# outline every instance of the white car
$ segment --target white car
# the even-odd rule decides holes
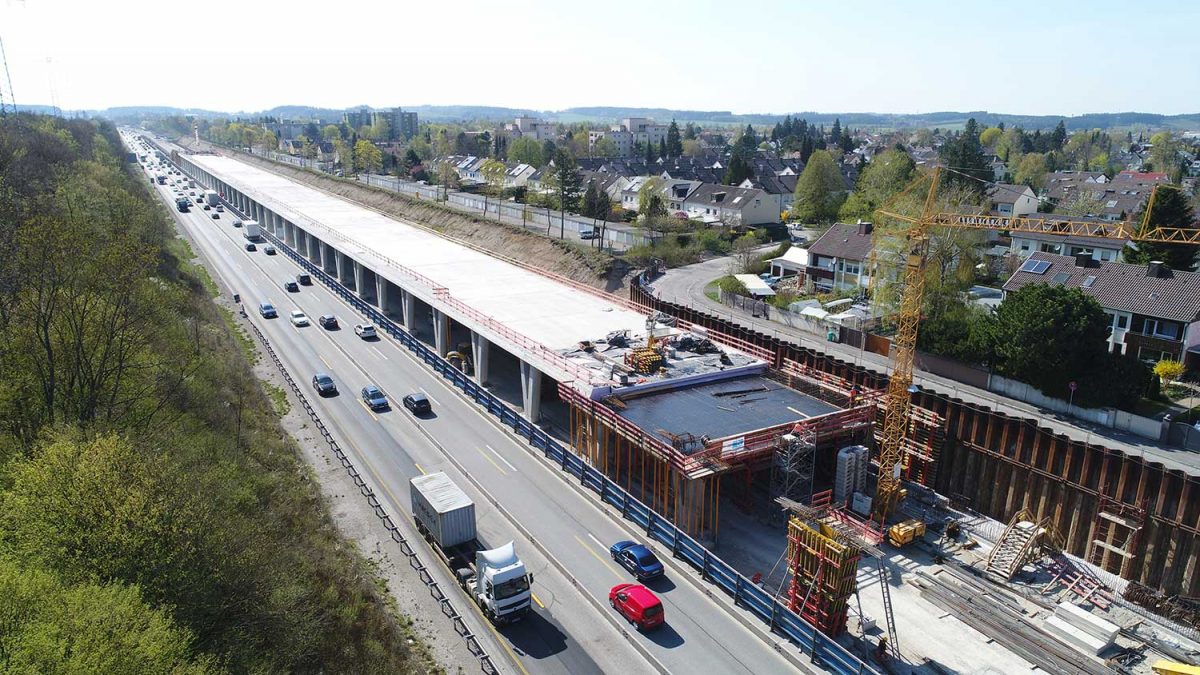
[[[375,327],[371,324],[356,324],[354,328],[356,335],[364,339],[375,338],[377,335]]]
[[[290,320],[292,324],[298,327],[309,326],[309,320],[305,313],[299,310],[293,310],[290,314]]]

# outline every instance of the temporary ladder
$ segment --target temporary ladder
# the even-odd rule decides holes
[[[898,643],[898,638],[890,594],[889,576],[883,558],[876,558],[878,566],[878,572],[882,595],[884,612],[887,631],[888,644],[893,656],[898,662],[901,658]]]

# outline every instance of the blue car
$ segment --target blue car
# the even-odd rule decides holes
[[[612,558],[632,573],[638,580],[643,581],[659,577],[664,574],[664,567],[654,554],[645,545],[626,540],[618,542],[610,547],[610,554]]]
[[[367,385],[361,389],[361,397],[365,404],[372,410],[384,410],[389,408],[389,404],[387,398],[379,388],[374,385]]]

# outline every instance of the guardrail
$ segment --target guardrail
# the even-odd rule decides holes
[[[410,334],[399,327],[381,312],[270,233],[264,231],[264,236],[276,243],[281,251],[333,291],[465,394],[471,400],[542,452],[544,456],[620,512],[622,516],[645,530],[647,536],[660,542],[671,550],[673,556],[695,568],[703,578],[731,596],[735,605],[746,608],[753,615],[766,623],[770,631],[791,641],[818,666],[838,675],[860,675],[877,671],[801,618],[798,614],[723,561],[664,517],[633,497],[601,472],[567,449]]]

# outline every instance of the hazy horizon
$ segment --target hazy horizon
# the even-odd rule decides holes
[[[950,111],[1069,116],[1133,111],[1167,115],[1196,113],[1200,78],[1193,28],[1200,17],[1200,5],[1159,0],[1132,7],[1109,0],[1099,0],[1081,8],[1019,0],[1003,10],[936,0],[901,6],[876,0],[856,4],[854,14],[778,1],[735,14],[715,0],[695,0],[683,9],[610,2],[601,20],[587,8],[534,0],[499,8],[480,0],[467,0],[450,16],[434,5],[359,3],[351,14],[331,16],[328,5],[312,2],[289,3],[286,14],[258,4],[214,0],[202,6],[169,5],[141,0],[100,4],[50,1],[5,4],[0,25],[16,102],[78,111],[137,106],[162,106],[232,112],[257,112],[288,104],[327,108],[465,105],[556,111],[578,107],[633,107],[780,115],[795,111],[915,114]],[[1131,19],[1153,18],[1154,56],[1134,55],[1134,47],[1112,48]]]

